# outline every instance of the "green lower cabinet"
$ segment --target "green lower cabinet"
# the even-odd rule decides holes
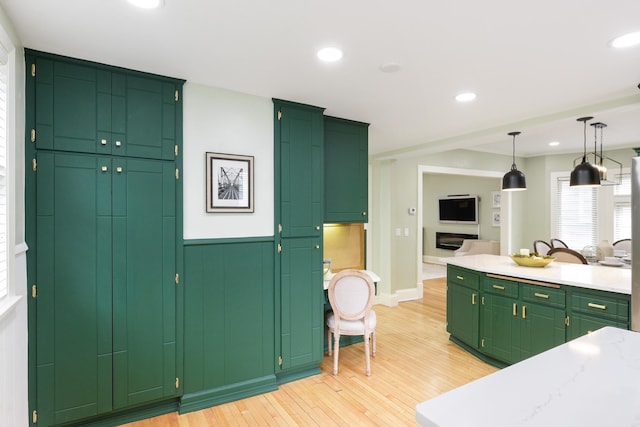
[[[454,337],[468,345],[474,348],[478,348],[479,326],[479,291],[449,281],[447,285],[447,331]]]
[[[282,238],[280,286],[280,346],[278,356],[278,372],[311,366],[317,369],[319,362],[323,359],[324,315],[324,303],[322,269],[322,253],[321,238]]]
[[[521,306],[520,331],[520,353],[517,358],[517,361],[523,360],[529,357],[550,349],[565,342],[565,334],[566,330],[565,321],[565,310],[532,303],[526,303]]]
[[[501,361],[509,363],[515,363],[520,358],[520,320],[518,316],[518,301],[511,298],[499,295],[488,294],[483,294],[481,347],[482,352]]]
[[[595,331],[606,326],[611,326],[624,329],[629,329],[628,323],[624,323],[586,315],[574,314],[571,318],[569,327],[567,333],[567,340],[571,340]]]
[[[469,351],[497,366],[516,363],[608,325],[629,330],[630,310],[630,299],[629,295],[507,277],[488,273],[484,274],[461,267],[448,265],[447,276],[447,329],[453,341],[462,344]]]

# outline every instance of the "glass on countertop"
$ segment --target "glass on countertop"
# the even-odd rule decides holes
[[[597,246],[586,245],[581,251],[581,253],[585,258],[589,264],[597,263],[598,259],[598,250]]]

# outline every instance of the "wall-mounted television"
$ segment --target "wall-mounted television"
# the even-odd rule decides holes
[[[454,195],[450,196],[439,198],[439,221],[445,223],[457,223],[478,224],[478,205],[479,199],[477,195]]]

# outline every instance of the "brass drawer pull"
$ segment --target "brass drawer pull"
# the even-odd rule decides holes
[[[513,315],[514,317],[517,316],[517,303],[513,303]]]
[[[458,275],[455,277],[459,280],[464,280],[464,277],[459,275]]]
[[[522,306],[522,318],[525,319],[526,319],[526,306]]]
[[[605,310],[608,308],[606,307],[608,306],[594,303],[588,303],[588,307],[593,308],[595,308]]]
[[[548,299],[550,295],[536,292],[535,294],[534,292],[534,296],[541,298]]]
[[[505,287],[500,285],[495,285],[494,283],[493,288],[496,289],[501,290],[505,290]]]
[[[472,295],[472,305],[475,305],[476,303],[476,295],[474,292]]]

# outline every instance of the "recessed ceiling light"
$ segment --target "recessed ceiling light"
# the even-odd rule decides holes
[[[343,57],[343,53],[340,49],[332,47],[325,47],[327,48],[320,49],[317,53],[317,57],[321,60],[325,62],[335,62],[339,60]]]
[[[622,48],[634,46],[640,44],[640,32],[632,32],[616,38],[611,42],[611,46],[618,48]]]
[[[560,145],[560,142],[558,141],[551,141],[553,142],[549,142],[548,145],[552,147]]]
[[[393,73],[398,71],[402,68],[401,67],[398,63],[390,62],[389,63],[385,63],[380,65],[379,69],[383,72],[388,73]]]
[[[475,99],[477,95],[475,93],[471,92],[464,92],[466,93],[461,93],[457,95],[455,99],[459,102],[467,102],[471,101]]]
[[[147,9],[151,9],[158,8],[162,6],[164,2],[164,0],[128,0],[130,3],[138,7]]]

